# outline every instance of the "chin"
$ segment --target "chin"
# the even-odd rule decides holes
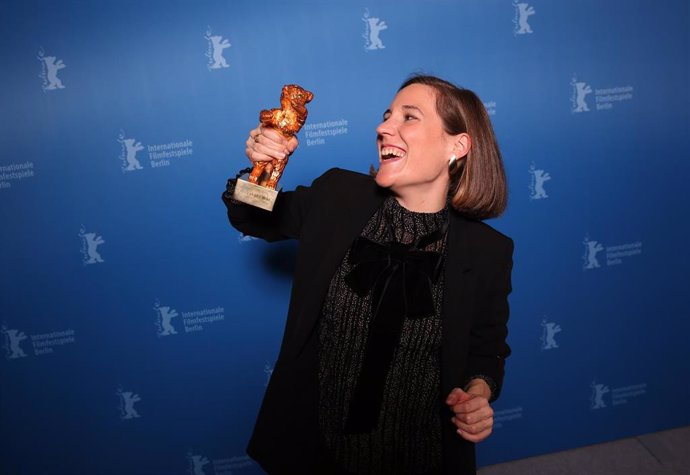
[[[385,188],[389,188],[393,185],[395,181],[393,177],[388,173],[380,168],[379,169],[376,175],[375,180],[378,186]]]

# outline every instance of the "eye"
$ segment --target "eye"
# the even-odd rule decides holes
[[[413,120],[417,119],[417,117],[411,114],[405,114],[404,116],[404,120],[406,121]]]

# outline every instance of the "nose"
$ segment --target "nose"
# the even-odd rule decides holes
[[[382,137],[380,136],[387,135],[389,136],[394,134],[394,128],[392,124],[390,119],[381,122],[376,129],[377,136]]]

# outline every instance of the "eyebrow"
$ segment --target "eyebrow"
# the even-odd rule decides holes
[[[424,115],[422,111],[419,107],[412,105],[404,105],[400,107],[404,110],[412,110],[416,111],[423,116]],[[383,114],[384,119],[387,115],[391,114],[391,110],[387,109]]]
[[[419,107],[412,105],[404,105],[403,104],[402,109],[407,110],[414,110],[418,112],[422,115],[424,115],[422,111]]]

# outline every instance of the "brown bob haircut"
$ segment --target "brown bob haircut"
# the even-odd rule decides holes
[[[505,172],[501,155],[487,111],[478,96],[470,90],[458,87],[449,82],[434,76],[417,74],[410,77],[400,86],[399,91],[413,84],[425,85],[434,89],[436,94],[436,108],[447,134],[454,135],[467,132],[471,140],[471,147],[466,157],[459,160],[459,165],[451,171],[451,178],[449,196],[452,207],[462,214],[478,219],[495,218],[503,213],[507,205],[508,192]]]

